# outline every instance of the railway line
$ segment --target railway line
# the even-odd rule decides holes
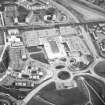
[[[89,22],[75,23],[67,23],[59,24],[61,23],[56,23],[53,25],[48,25],[50,24],[46,25],[28,25],[24,26],[20,25],[22,26],[17,25],[11,26],[0,26],[0,30],[5,30],[3,31],[10,29],[16,29],[16,28],[21,30],[24,29],[34,29],[38,30],[38,29],[42,30],[45,29],[56,28],[70,26],[79,26],[93,24],[105,24],[105,21],[91,21],[93,22]]]

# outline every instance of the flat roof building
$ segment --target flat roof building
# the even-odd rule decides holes
[[[58,58],[65,58],[67,56],[63,45],[59,42],[54,41],[52,40],[53,41],[49,41],[45,43],[44,42],[44,47],[46,52],[49,59],[52,60]]]
[[[59,49],[57,45],[56,41],[49,41],[49,43],[53,53],[58,53],[59,51]]]

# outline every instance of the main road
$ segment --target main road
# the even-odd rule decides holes
[[[41,84],[30,92],[23,100],[23,103],[26,105],[36,94],[46,86],[53,82],[55,80],[53,79],[48,79],[50,80],[46,80],[45,82]]]
[[[97,20],[88,22],[72,23],[58,23],[43,25],[36,25],[38,24],[32,25],[27,25],[23,26],[25,25],[21,25],[7,26],[0,26],[0,30],[5,30],[3,31],[10,29],[19,29],[23,30],[21,29],[26,30],[28,29],[41,30],[53,28],[60,27],[73,26],[83,26],[91,24],[95,24],[104,23],[105,25],[105,20],[101,20],[95,21]]]

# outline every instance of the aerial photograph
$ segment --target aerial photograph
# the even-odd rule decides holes
[[[0,105],[105,105],[105,0],[0,0]]]

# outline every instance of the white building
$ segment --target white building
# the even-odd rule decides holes
[[[49,59],[52,60],[58,58],[58,59],[61,58],[67,57],[66,53],[64,49],[64,47],[61,43],[54,41],[49,41],[45,43],[44,42],[44,47],[46,52]]]
[[[14,22],[16,25],[19,21],[18,22],[18,17],[16,17],[14,18]]]
[[[19,35],[19,30],[17,29],[9,29],[8,32],[9,35]]]
[[[28,15],[25,20],[26,23],[29,23],[34,15],[33,11],[31,11]]]
[[[8,41],[11,42],[20,42],[20,38],[16,38],[16,36],[14,35],[10,35],[12,36],[8,37]]]

